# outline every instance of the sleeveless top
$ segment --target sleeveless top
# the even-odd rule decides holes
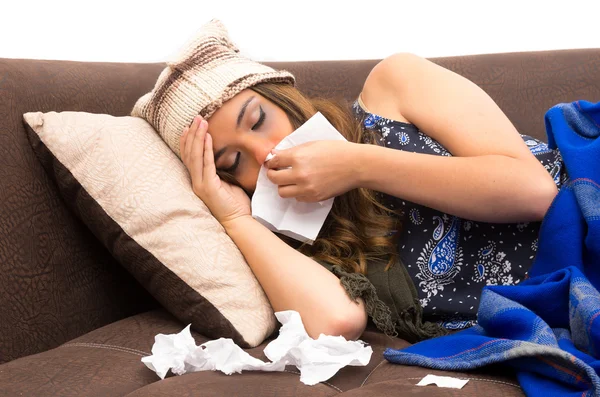
[[[382,193],[376,195],[386,207],[393,209],[400,209],[403,215],[398,247],[399,256],[416,287],[424,319],[436,322],[446,329],[461,329],[475,325],[481,291],[485,285],[514,285],[525,279],[536,253],[541,222],[528,222],[508,224],[499,224],[479,222],[461,218]],[[368,112],[359,97],[353,105],[353,113],[365,128],[375,132],[380,145],[398,150],[442,156],[453,156],[441,144],[421,131],[416,125],[390,119]],[[548,171],[559,189],[568,179],[560,153],[556,150],[551,150],[548,145],[530,136],[520,135],[533,154]]]

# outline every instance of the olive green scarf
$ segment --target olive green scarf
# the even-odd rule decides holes
[[[399,337],[411,343],[447,334],[446,330],[437,324],[430,322],[423,322],[423,311],[418,299],[417,291],[404,265],[397,263],[385,271],[386,263],[381,262],[369,263],[366,276],[359,273],[348,273],[339,266],[320,263],[338,277],[351,299],[356,300],[359,296],[364,300],[367,313],[377,328],[387,335]]]

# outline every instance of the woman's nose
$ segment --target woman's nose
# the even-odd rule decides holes
[[[276,145],[277,143],[272,142],[267,140],[261,140],[252,144],[251,151],[258,164],[261,165],[265,162],[266,158],[270,152]]]

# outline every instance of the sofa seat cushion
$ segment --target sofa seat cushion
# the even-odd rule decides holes
[[[79,396],[122,396],[160,379],[140,361],[143,356],[149,355],[155,334],[162,332],[177,332],[182,325],[170,315],[161,309],[136,315],[102,327],[51,350],[41,353],[28,356],[0,365],[0,396],[58,396],[62,397]]]
[[[337,386],[342,378],[347,380],[353,376],[346,371],[351,367],[346,367],[330,380],[313,386],[307,386],[299,381],[299,373],[296,369],[288,368],[284,373],[250,372],[228,376],[218,372],[204,372],[188,374],[178,377],[170,377],[143,387],[127,395],[127,397],[164,397],[168,396],[189,397],[201,395],[205,397],[239,396],[250,397],[320,397],[341,395],[345,396],[394,397],[398,396],[465,397],[502,397],[525,396],[515,379],[507,376],[472,373],[459,373],[438,371],[421,368],[396,365],[385,362],[374,371],[364,371],[352,379],[351,383],[359,385],[349,389],[343,389]],[[443,376],[453,376],[469,380],[466,386],[461,389],[440,388],[434,385],[422,387],[416,385],[427,373]],[[372,378],[374,374],[380,372],[391,377],[384,380],[380,376]],[[347,387],[351,382],[345,382]]]
[[[141,357],[150,355],[155,335],[159,333],[170,334],[179,332],[186,326],[162,309],[139,314],[100,328],[49,351],[15,360],[0,366],[0,396],[126,396],[196,396],[201,389],[203,396],[243,395],[248,396],[330,396],[340,394],[381,396],[386,395],[398,395],[398,389],[414,395],[464,396],[486,395],[491,396],[523,396],[515,377],[500,374],[505,370],[499,368],[469,373],[453,373],[392,364],[383,359],[383,352],[387,347],[400,348],[408,346],[407,342],[397,338],[392,338],[373,330],[367,330],[360,339],[372,345],[373,353],[370,363],[364,367],[345,367],[329,380],[314,386],[307,386],[300,382],[297,368],[289,365],[283,373],[256,372],[248,371],[241,374],[226,375],[219,372],[200,372],[177,376],[169,375],[162,381],[141,362]],[[472,379],[462,390],[441,389],[434,386],[420,387],[414,385],[427,374],[432,374]],[[270,339],[259,346],[245,350],[254,357],[267,362],[263,352]],[[197,345],[210,340],[196,332],[192,332]]]

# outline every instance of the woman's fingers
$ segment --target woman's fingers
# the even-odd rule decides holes
[[[204,154],[204,176],[205,180],[211,180],[208,178],[213,178],[216,173],[216,167],[214,161],[213,147],[212,142],[212,136],[207,132],[205,133]],[[204,128],[206,131],[206,124]],[[206,123],[205,121],[202,123]]]
[[[273,169],[267,169],[267,176],[271,182],[279,186],[284,185],[289,185],[296,184],[297,180],[294,176],[292,168],[288,168],[279,170]]]
[[[283,168],[292,167],[293,163],[294,147],[289,149],[281,150],[273,150],[272,153],[274,156],[273,158],[265,163],[265,166],[270,169],[279,169]]]
[[[186,162],[185,151],[185,146],[187,134],[189,130],[189,127],[185,127],[187,128],[184,128],[183,132],[180,138],[180,154],[181,158],[184,163]]]
[[[286,186],[279,186],[278,191],[280,197],[285,198],[291,198],[300,196],[300,188],[296,185],[288,185]]]
[[[204,179],[204,156],[205,138],[206,128],[198,127],[195,131],[193,141],[189,154],[190,158],[190,162],[193,166],[196,179],[197,177],[199,183],[203,183]],[[204,120],[203,123],[207,123]]]
[[[189,162],[190,158],[190,154],[192,150],[194,141],[195,141],[196,135],[201,118],[198,116],[196,116],[193,121],[191,125],[187,134],[185,146],[184,151],[185,149],[185,157]]]
[[[305,202],[307,203],[316,202],[317,200],[309,198],[310,197],[303,196],[299,196],[295,199],[299,202]]]

